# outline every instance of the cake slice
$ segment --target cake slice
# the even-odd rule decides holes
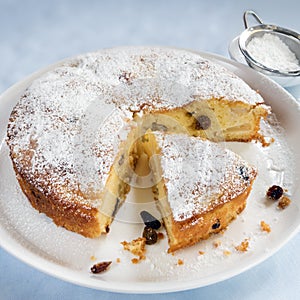
[[[250,103],[244,100],[236,101],[220,98],[201,99],[200,97],[194,96],[194,99],[189,103],[179,107],[157,111],[152,110],[143,117],[142,122],[145,133],[149,128],[154,131],[161,131],[175,133],[182,133],[216,142],[225,141],[235,141],[244,142],[257,141],[261,142],[263,146],[268,146],[269,144],[260,132],[260,126],[261,120],[266,119],[269,113],[268,107],[262,103],[256,104]]]
[[[154,174],[154,184],[152,188],[156,202],[161,213],[168,236],[169,242],[169,253],[196,243],[202,239],[207,239],[212,233],[216,233],[226,228],[231,221],[245,208],[247,198],[251,190],[253,182],[257,174],[256,170],[235,153],[213,142],[181,134],[147,133],[141,140],[141,146],[149,158],[150,166]]]

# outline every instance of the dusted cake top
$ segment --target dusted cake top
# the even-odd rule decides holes
[[[168,199],[173,215],[174,221],[183,221],[192,217],[198,214],[204,213],[223,203],[230,201],[244,192],[256,176],[256,170],[236,154],[229,150],[222,148],[219,144],[180,134],[156,134],[156,140],[161,151],[160,156],[162,171],[162,175],[167,189]]]
[[[24,93],[12,112],[8,128],[8,143],[16,168],[28,182],[34,182],[35,186],[46,194],[57,193],[67,197],[77,197],[78,201],[85,201],[85,199],[99,199],[119,147],[120,142],[126,138],[129,128],[128,122],[132,117],[133,111],[165,109],[181,106],[190,102],[196,97],[202,99],[221,98],[233,101],[239,100],[252,104],[263,103],[263,99],[244,82],[224,68],[188,51],[163,48],[116,48],[79,56],[64,62],[34,81]],[[188,175],[190,171],[187,168],[184,172]],[[205,160],[209,165],[210,156]],[[178,211],[178,218],[182,214]]]
[[[73,63],[80,68],[87,69],[94,73],[98,80],[103,84],[105,93],[110,92],[113,99],[107,101],[112,101],[118,106],[126,110],[137,111],[143,108],[156,109],[162,109],[180,107],[189,103],[196,98],[205,100],[213,98],[222,99],[233,101],[243,101],[253,105],[264,102],[260,95],[249,87],[244,81],[223,67],[208,60],[203,58],[197,54],[184,50],[180,50],[165,48],[150,48],[138,47],[134,48],[126,47],[105,50],[97,53],[92,53],[75,58]]]

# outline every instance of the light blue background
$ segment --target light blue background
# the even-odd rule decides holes
[[[228,57],[228,43],[243,31],[242,15],[245,10],[254,9],[266,23],[277,24],[300,32],[300,0],[277,1],[273,0],[199,1],[193,0],[179,1],[163,0],[89,1],[68,1],[0,0],[0,93],[27,75],[49,64],[70,56],[103,48],[124,45],[164,45],[180,47],[216,53]],[[184,299],[188,298],[211,299],[300,299],[300,235],[299,233],[276,254],[258,266],[234,278],[206,287],[184,292],[156,295],[125,295],[94,290],[73,285],[48,276],[24,264],[0,248],[0,300],[13,299],[145,299]],[[299,92],[298,88],[289,90],[294,93]]]

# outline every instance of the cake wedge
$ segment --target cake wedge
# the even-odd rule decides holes
[[[246,202],[257,174],[256,169],[243,160],[240,156],[216,143],[182,134],[172,134],[148,132],[141,140],[142,147],[149,158],[149,163],[154,175],[153,195],[160,212],[168,235],[169,247],[168,251],[173,252],[177,250],[194,244],[203,239],[207,239],[212,233],[217,233],[226,228],[231,221],[245,208]]]

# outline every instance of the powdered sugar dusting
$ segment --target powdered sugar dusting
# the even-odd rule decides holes
[[[248,85],[235,75],[224,68],[207,60],[196,54],[182,50],[178,50],[163,48],[121,48],[102,51],[101,55],[94,53],[79,57],[79,66],[93,70],[102,83],[107,83],[108,86],[114,87],[112,93],[116,104],[124,109],[138,110],[142,107],[151,107],[157,109],[162,109],[174,107],[179,107],[192,101],[195,96],[199,99],[221,98],[233,101],[239,100],[252,104],[263,103],[263,100],[258,93],[251,89]]]
[[[88,197],[92,198],[102,190],[119,147],[119,143],[124,137],[123,131],[129,131],[128,124],[125,123],[120,111],[116,110],[114,106],[105,102],[101,87],[89,70],[69,67],[61,67],[45,75],[30,86],[18,103],[12,114],[8,132],[9,138],[8,142],[13,152],[16,156],[15,162],[28,181],[34,180],[35,184],[40,190],[50,193],[57,193],[66,198],[70,197],[75,198],[79,201],[85,201],[80,195],[84,193]]]
[[[162,176],[163,176],[168,193],[168,199],[173,215],[174,220],[181,221],[191,218],[195,214],[199,214],[208,211],[217,205],[229,201],[244,192],[256,175],[256,170],[237,155],[231,151],[223,148],[218,144],[179,134],[174,134],[168,135],[156,134],[157,141],[161,151]]]
[[[251,104],[263,103],[262,98],[240,79],[222,67],[206,60],[197,55],[186,51],[161,48],[118,48],[79,56],[69,60],[34,81],[21,98],[12,113],[8,129],[8,142],[16,167],[25,176],[27,181],[34,181],[37,188],[48,193],[58,193],[64,197],[76,197],[80,201],[91,198],[99,198],[118,150],[120,142],[125,138],[128,131],[128,119],[132,118],[132,111],[144,109],[153,110],[170,108],[185,105],[195,98],[208,99],[213,97],[245,101]]]

